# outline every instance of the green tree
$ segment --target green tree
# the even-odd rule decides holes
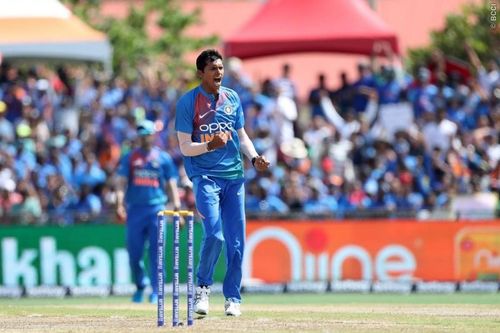
[[[448,15],[446,19],[445,26],[442,30],[431,32],[431,41],[430,45],[426,47],[413,49],[409,51],[408,64],[409,68],[414,70],[419,66],[428,62],[433,51],[437,49],[447,56],[456,58],[465,61],[469,61],[464,45],[468,43],[478,55],[480,60],[484,63],[499,56],[498,52],[499,30],[491,27],[491,18],[490,1],[486,0],[481,4],[468,4],[464,6],[461,13]]]
[[[184,60],[186,54],[204,47],[208,45],[214,45],[218,42],[218,38],[214,35],[206,37],[196,37],[188,36],[185,32],[189,27],[200,22],[201,10],[198,8],[189,13],[184,13],[180,8],[178,1],[152,0],[147,0],[146,5],[147,11],[155,13],[158,15],[155,23],[163,32],[159,38],[153,42],[153,53],[162,55],[168,72],[172,75],[180,71],[193,70],[192,64],[187,64]]]
[[[113,69],[116,74],[120,74],[132,79],[140,73],[136,70],[146,64],[151,68],[160,69],[167,72],[167,79],[174,80],[179,75],[193,67],[185,61],[186,55],[203,47],[214,45],[218,42],[217,36],[213,35],[206,37],[190,37],[186,32],[189,27],[200,22],[200,8],[189,12],[183,12],[179,0],[144,0],[140,5],[131,3],[126,17],[122,19],[102,16],[100,9],[102,1],[98,0],[83,1],[79,0],[63,0],[73,11],[73,12],[93,27],[106,33],[113,48]],[[159,38],[153,39],[148,34],[148,28],[160,31]]]
[[[73,13],[82,19],[86,22],[94,27],[96,27],[94,20],[98,15],[101,3],[101,0],[61,0],[67,7],[71,9]]]

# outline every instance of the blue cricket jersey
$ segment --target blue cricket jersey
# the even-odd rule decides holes
[[[184,156],[184,164],[187,175],[191,179],[196,176],[204,175],[228,179],[238,179],[243,177],[243,165],[240,150],[240,143],[237,131],[244,126],[243,112],[240,100],[236,92],[226,87],[220,87],[218,99],[204,91],[200,85],[184,94],[177,103],[175,126],[176,131],[191,134],[192,142],[207,142],[211,141],[215,133],[224,132],[229,136],[226,146],[217,149],[197,156],[190,157]]]
[[[137,148],[128,153],[121,158],[118,169],[118,175],[128,178],[128,184],[125,197],[125,201],[127,205],[137,206],[160,205],[166,204],[168,199],[164,189],[167,181],[172,178],[178,179],[177,170],[169,154],[161,150],[157,147],[154,147],[148,154],[139,148]]]

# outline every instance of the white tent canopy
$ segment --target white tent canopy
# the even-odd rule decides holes
[[[0,0],[0,56],[6,59],[58,59],[97,62],[103,63],[108,70],[111,64],[112,48],[107,40],[106,35],[91,28],[70,12],[66,7],[56,0]]]

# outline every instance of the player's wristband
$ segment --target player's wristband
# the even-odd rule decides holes
[[[255,166],[255,164],[257,157],[258,157],[260,156],[256,156],[252,158],[251,161],[253,166]]]

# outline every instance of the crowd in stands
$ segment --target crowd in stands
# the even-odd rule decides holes
[[[227,60],[225,85],[239,92],[244,109],[247,130],[258,152],[267,156],[272,165],[268,172],[258,174],[246,160],[247,194],[247,213],[289,216],[295,213],[342,218],[354,215],[372,217],[381,212],[386,216],[402,216],[448,208],[455,196],[480,192],[497,192],[500,154],[500,73],[497,63],[481,64],[470,48],[470,67],[464,70],[447,69],[442,56],[436,51],[436,62],[419,68],[415,75],[410,75],[394,62],[358,64],[358,77],[350,78],[341,73],[341,86],[333,88],[327,85],[328,78],[319,73],[317,87],[311,90],[308,100],[299,100],[293,78],[293,68],[285,64],[282,76],[255,83],[245,75],[237,58]],[[55,69],[42,65],[27,68],[4,64],[0,68],[0,223],[55,224],[108,221],[113,216],[115,201],[115,170],[120,157],[136,144],[136,124],[146,118],[154,121],[157,128],[157,144],[169,152],[179,167],[181,197],[186,208],[195,208],[190,181],[185,176],[173,126],[175,100],[190,86],[187,79],[174,88],[159,76],[153,79],[143,76],[133,81],[117,77],[107,81],[83,67],[60,67]]]

